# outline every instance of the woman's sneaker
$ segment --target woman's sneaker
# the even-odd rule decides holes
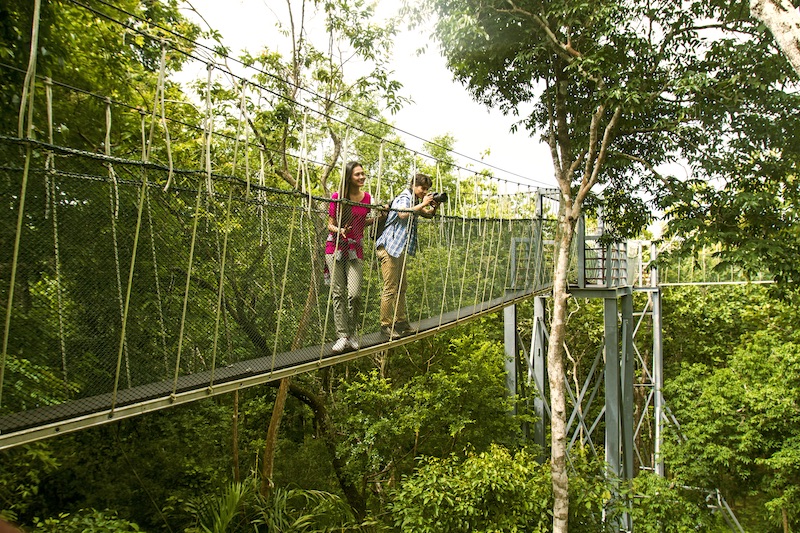
[[[348,349],[351,345],[347,338],[338,338],[332,347],[332,353],[340,353]]]
[[[354,350],[358,350],[360,347],[358,340],[354,337],[348,337],[348,342],[350,347]]]

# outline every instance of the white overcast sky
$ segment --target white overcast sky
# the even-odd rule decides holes
[[[488,163],[496,177],[540,187],[551,187],[555,185],[552,164],[547,147],[536,138],[530,138],[524,130],[512,134],[509,130],[515,119],[503,116],[499,111],[489,112],[485,107],[474,102],[460,84],[455,83],[435,45],[430,43],[426,53],[420,56],[416,52],[428,37],[416,31],[405,31],[395,42],[393,69],[395,79],[403,84],[402,95],[414,100],[396,115],[387,117],[397,127],[417,137],[428,140],[436,136],[450,133],[456,140],[455,151],[474,159]],[[266,0],[190,0],[191,4],[211,26],[222,34],[224,44],[231,49],[233,57],[238,57],[241,48],[255,53],[266,45],[273,49],[287,46],[288,40],[276,34],[275,27],[277,20],[286,23],[286,3]],[[400,4],[395,0],[382,0],[381,8],[388,13]],[[403,136],[408,147],[421,151],[421,141]],[[461,158],[459,166],[479,170],[481,166],[473,161]],[[186,15],[194,19],[194,14],[187,10]],[[327,43],[316,43],[320,48]]]

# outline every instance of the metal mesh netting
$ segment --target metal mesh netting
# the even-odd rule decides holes
[[[289,191],[259,187],[236,178],[176,171],[166,192],[167,169],[4,137],[0,142],[2,198],[6,199],[1,231],[0,291],[9,327],[0,401],[0,432],[7,433],[193,390],[200,390],[253,375],[268,376],[277,369],[329,357],[335,333],[329,287],[325,285],[324,256],[329,200]],[[539,220],[477,219],[438,216],[418,223],[420,251],[408,263],[408,318],[427,331],[546,288],[553,263],[542,239],[553,232]],[[363,313],[359,331],[363,347],[380,344],[378,311],[382,281],[370,236],[364,243]],[[25,194],[22,218],[17,219],[23,190]]]

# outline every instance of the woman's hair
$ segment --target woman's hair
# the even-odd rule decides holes
[[[360,162],[355,161],[351,161],[346,164],[344,179],[343,181],[342,190],[343,198],[348,198],[350,191],[350,186],[354,169],[357,167],[363,167]]]
[[[429,188],[432,186],[432,178],[425,174],[421,173],[417,173],[411,180],[409,184],[409,188],[412,189],[416,186],[420,185]]]
[[[357,167],[363,167],[362,163],[355,161],[351,161],[346,164],[344,178],[340,188],[341,192],[340,199],[349,200],[351,182],[354,170]],[[342,219],[343,223],[349,223],[352,219],[352,205],[347,206],[347,208],[342,210]],[[339,204],[344,206],[346,204]]]

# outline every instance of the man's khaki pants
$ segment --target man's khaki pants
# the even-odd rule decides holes
[[[384,247],[380,246],[376,249],[376,254],[380,262],[383,281],[383,288],[381,296],[380,317],[381,326],[389,327],[396,323],[407,323],[406,306],[406,291],[407,281],[404,271],[406,256],[405,252],[396,258],[387,253]]]

